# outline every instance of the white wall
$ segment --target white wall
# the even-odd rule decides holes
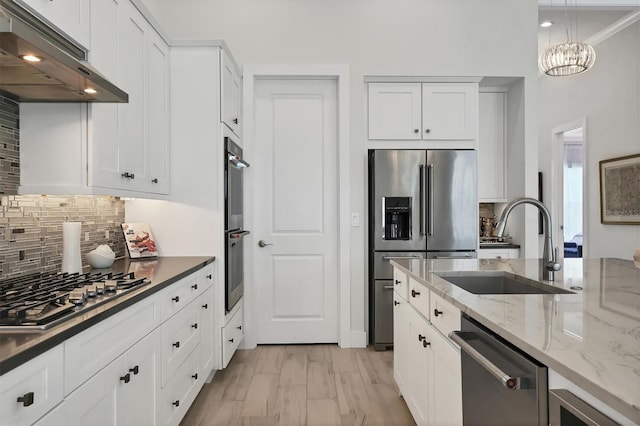
[[[351,211],[361,213],[363,227],[352,228],[351,237],[351,321],[354,332],[366,329],[366,296],[366,151],[369,147],[366,136],[366,97],[364,75],[438,76],[503,76],[524,77],[522,104],[525,112],[522,123],[524,138],[519,161],[524,162],[524,152],[529,153],[526,174],[518,192],[522,195],[536,196],[537,149],[536,100],[537,0],[395,0],[246,0],[240,1],[206,0],[175,1],[161,0],[144,0],[145,4],[171,38],[223,38],[239,64],[346,64],[350,67],[351,141],[351,182],[342,182],[351,186]],[[524,245],[537,245],[537,239],[533,238]]]
[[[640,246],[640,225],[604,225],[600,223],[599,186],[599,161],[626,155],[640,153],[640,23],[636,23],[596,46],[597,61],[592,69],[576,76],[559,78],[543,77],[539,79],[539,119],[540,167],[546,177],[551,175],[550,153],[556,148],[552,146],[552,128],[586,118],[586,136],[585,155],[587,175],[585,185],[586,190],[585,251],[589,257],[616,257],[631,259],[634,249]],[[544,187],[545,194],[551,194],[553,182],[545,178]]]

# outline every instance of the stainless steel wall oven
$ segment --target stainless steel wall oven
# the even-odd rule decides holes
[[[242,158],[242,149],[228,137],[225,137],[224,188],[225,208],[225,309],[228,313],[242,297],[244,289],[244,279],[243,238],[251,232],[244,229],[243,218],[243,169],[249,167],[249,163]]]

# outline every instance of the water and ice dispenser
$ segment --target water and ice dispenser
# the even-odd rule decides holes
[[[411,224],[412,214],[411,209],[412,197],[383,197],[382,201],[383,217],[383,239],[388,240],[410,240],[411,236],[412,222]]]

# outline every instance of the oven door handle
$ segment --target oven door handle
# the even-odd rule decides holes
[[[242,238],[242,237],[250,234],[250,231],[246,230],[242,230],[244,231],[239,231],[231,233],[229,233],[229,239],[238,239]]]
[[[509,375],[493,363],[467,342],[466,336],[476,336],[475,332],[453,331],[448,334],[450,339],[460,346],[461,350],[465,351],[471,358],[477,362],[492,375],[501,382],[504,387],[510,390],[517,390],[521,389],[523,378]]]

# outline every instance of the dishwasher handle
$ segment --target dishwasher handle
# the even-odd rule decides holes
[[[517,390],[521,389],[523,378],[519,377],[514,377],[508,374],[499,368],[466,341],[465,336],[475,336],[475,332],[453,331],[448,334],[450,339],[460,346],[460,348],[498,380],[501,382],[504,387],[510,390]]]

